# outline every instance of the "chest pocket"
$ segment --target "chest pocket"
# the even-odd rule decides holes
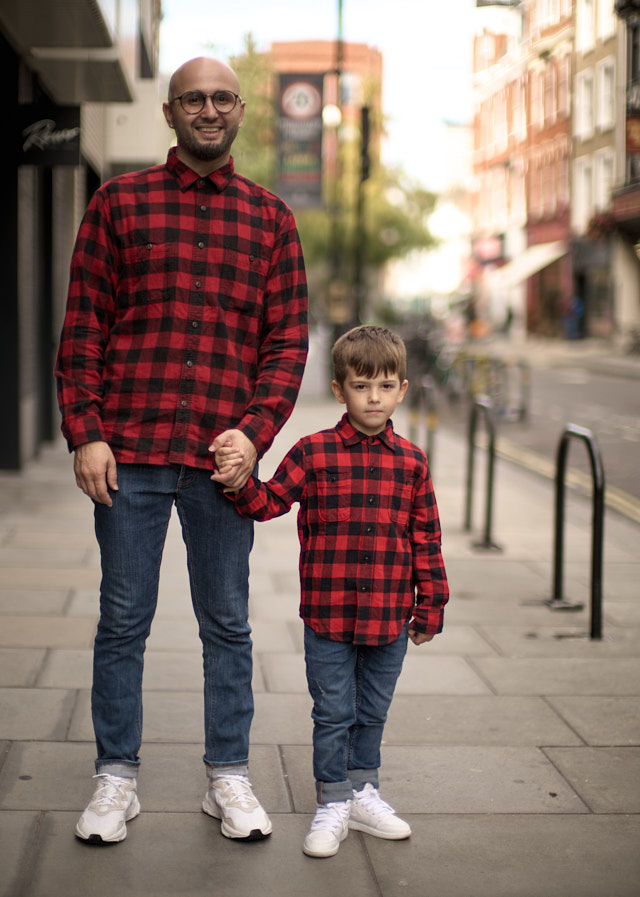
[[[179,248],[177,243],[147,243],[124,247],[121,253],[120,280],[121,287],[118,295],[119,305],[141,305],[169,300],[174,297],[178,270]]]
[[[394,522],[402,524],[408,524],[410,517],[413,500],[414,484],[414,478],[410,473],[406,473],[402,471],[394,471],[392,476],[393,486],[388,502],[389,515]]]
[[[327,468],[317,471],[316,476],[317,506],[318,520],[325,522],[334,522],[348,520],[350,515],[352,484],[351,477],[337,468]]]

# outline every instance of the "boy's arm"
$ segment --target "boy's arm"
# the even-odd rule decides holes
[[[237,510],[241,515],[263,521],[283,515],[289,511],[293,503],[302,501],[304,497],[305,480],[304,451],[299,442],[288,453],[278,467],[273,477],[267,482],[263,483],[255,476],[251,477],[243,487],[237,490],[224,490],[228,498],[234,502]],[[211,479],[224,484],[228,469],[224,467],[219,473],[213,475]]]
[[[449,598],[449,588],[441,548],[441,528],[436,500],[429,471],[427,466],[425,477],[420,480],[415,492],[410,534],[413,554],[413,572],[416,591],[416,601],[409,629],[417,635],[432,636],[442,631],[443,626],[444,608]],[[417,644],[430,639],[422,639],[418,641],[412,636],[412,640]]]

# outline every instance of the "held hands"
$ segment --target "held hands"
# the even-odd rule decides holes
[[[243,487],[251,475],[255,466],[257,458],[257,452],[250,440],[240,430],[232,429],[219,434],[208,448],[214,455],[216,469],[211,477],[213,481],[218,482],[225,486],[224,492],[232,492],[237,491]]]

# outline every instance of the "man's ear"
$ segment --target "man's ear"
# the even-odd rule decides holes
[[[342,387],[335,379],[331,383],[331,387],[335,397],[339,403],[344,404],[346,403]]]

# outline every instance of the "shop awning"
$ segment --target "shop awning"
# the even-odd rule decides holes
[[[567,244],[563,241],[557,241],[532,245],[502,267],[492,272],[489,277],[489,282],[492,287],[503,288],[514,286],[526,280],[566,254],[568,250]]]

